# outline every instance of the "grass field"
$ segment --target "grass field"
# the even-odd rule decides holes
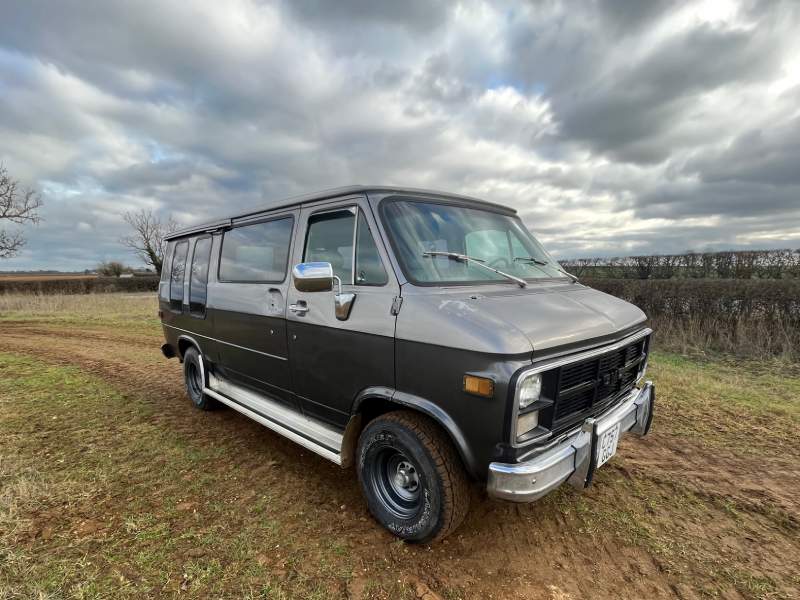
[[[655,352],[648,375],[659,385],[654,433],[644,440],[624,438],[618,455],[598,472],[595,485],[581,495],[567,487],[535,504],[519,506],[491,501],[476,486],[470,516],[452,538],[436,546],[409,546],[397,541],[370,519],[352,471],[343,471],[228,409],[207,413],[193,410],[183,394],[179,363],[160,356],[161,337],[153,295],[106,295],[88,296],[0,296],[0,598],[108,598],[177,597],[204,598],[526,598],[559,600],[585,598],[795,598],[800,596],[800,455],[796,439],[800,424],[800,375],[796,364],[702,359]]]

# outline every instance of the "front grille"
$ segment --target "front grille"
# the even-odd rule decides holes
[[[587,360],[564,366],[558,369],[553,418],[554,424],[569,421],[596,407],[606,404],[630,390],[634,386],[641,362],[645,359],[647,338],[643,338],[616,350],[602,354]]]

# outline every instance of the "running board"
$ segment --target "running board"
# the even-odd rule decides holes
[[[298,412],[257,392],[235,384],[209,373],[209,386],[203,389],[204,393],[311,451],[341,466],[341,453],[343,434],[320,422],[306,417]]]

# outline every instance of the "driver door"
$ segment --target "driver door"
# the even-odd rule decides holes
[[[369,204],[363,195],[304,206],[301,210],[293,262],[326,262],[332,265],[334,274],[341,282],[341,292],[356,294],[346,319],[337,318],[334,300],[335,291],[300,292],[293,284],[289,285],[287,320],[289,352],[293,386],[305,414],[341,427],[347,423],[353,402],[360,391],[371,386],[394,387],[394,341],[395,317],[391,310],[394,299],[400,292],[399,285],[393,273]]]

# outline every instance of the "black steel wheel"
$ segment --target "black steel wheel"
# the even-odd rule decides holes
[[[426,416],[408,411],[398,411],[383,415],[369,422],[360,435],[357,456],[358,476],[371,513],[385,527],[397,536],[409,542],[429,542],[442,539],[456,529],[466,515],[469,504],[469,483],[459,457],[450,440],[440,427]]]
[[[414,464],[400,452],[392,448],[382,448],[371,462],[369,469],[370,484],[377,494],[384,506],[398,518],[411,518],[419,509],[422,497],[418,471]]]

